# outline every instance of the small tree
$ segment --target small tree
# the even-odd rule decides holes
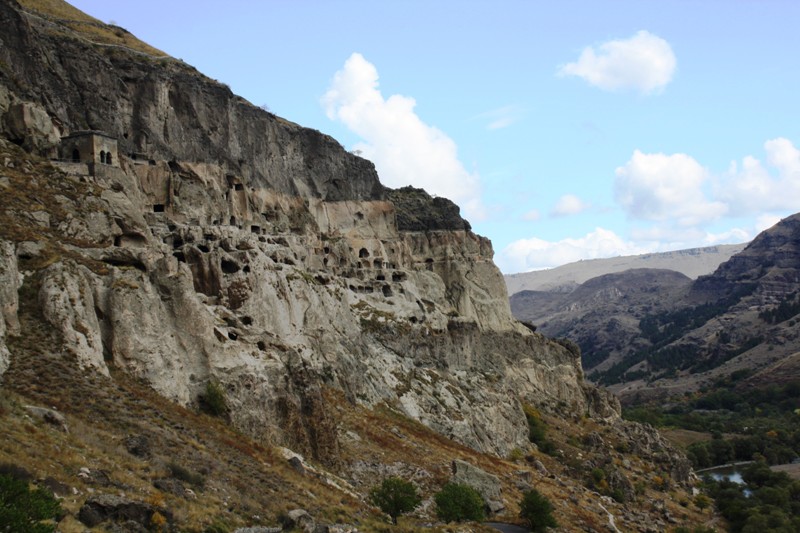
[[[373,488],[370,493],[370,501],[384,512],[390,515],[394,524],[397,524],[397,519],[400,515],[411,511],[420,504],[421,500],[413,484],[398,477],[390,477],[383,480],[380,486]]]
[[[214,416],[223,416],[227,414],[227,404],[223,387],[217,381],[209,381],[206,386],[205,394],[200,396],[200,406],[202,411]]]
[[[447,483],[442,489],[434,498],[436,505],[437,516],[445,522],[449,522],[470,520],[479,521],[484,519],[485,515],[483,497],[473,488],[465,484]]]
[[[558,527],[557,521],[552,515],[553,507],[549,500],[534,489],[532,489],[524,493],[523,498],[520,504],[521,511],[520,516],[529,522],[533,532],[543,532],[549,527]]]
[[[698,494],[694,499],[694,503],[701,512],[702,512],[711,505],[712,501],[711,498],[704,494]]]

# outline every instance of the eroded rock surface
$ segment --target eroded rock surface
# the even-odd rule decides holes
[[[63,344],[51,350],[90,371],[109,376],[113,368],[145,381],[163,396],[187,406],[196,406],[210,382],[221,386],[231,423],[252,436],[288,446],[322,462],[336,463],[339,447],[335,415],[323,400],[326,387],[341,390],[350,401],[371,405],[386,402],[441,433],[476,449],[502,455],[527,444],[528,430],[521,402],[582,416],[618,417],[618,404],[584,384],[578,354],[522,326],[511,316],[504,281],[493,262],[491,242],[473,233],[453,203],[411,188],[390,191],[381,185],[372,163],[345,151],[334,139],[258,109],[178,60],[152,58],[70,37],[39,17],[28,15],[3,2],[0,7],[4,43],[0,56],[0,118],[5,138],[0,146],[9,163],[8,187],[27,192],[7,215],[0,256],[1,294],[4,318],[0,332],[0,371],[10,356],[2,340],[15,326],[17,282],[15,247],[24,241],[39,244],[23,282],[36,289],[38,309]],[[118,148],[99,159],[65,151],[58,141],[78,132]]]

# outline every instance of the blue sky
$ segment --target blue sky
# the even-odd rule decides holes
[[[140,1],[75,0],[70,3],[102,21],[118,24],[152,45],[231,86],[233,91],[285,118],[326,133],[375,162],[383,182],[391,186],[415,185],[456,201],[477,232],[493,240],[496,263],[507,273],[550,267],[578,260],[746,241],[781,218],[800,210],[800,3],[792,0],[558,1],[241,1]]]

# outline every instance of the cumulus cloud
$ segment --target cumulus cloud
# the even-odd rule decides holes
[[[610,91],[626,89],[634,89],[648,94],[663,89],[673,78],[677,62],[671,47],[667,41],[646,31],[640,31],[628,39],[612,40],[595,47],[586,47],[576,62],[570,63],[560,68],[559,75],[566,76],[578,76],[594,86]]]
[[[520,272],[553,267],[584,259],[592,259],[646,253],[652,250],[624,240],[612,231],[598,227],[593,231],[582,237],[576,238],[568,238],[558,241],[548,241],[538,238],[522,239],[513,242],[503,249],[497,257],[497,261],[503,271],[508,273]]]
[[[630,160],[624,166],[616,168],[615,193],[616,201],[632,218],[655,221],[674,220],[679,226],[692,226],[713,220],[726,213],[727,207],[724,202],[708,200],[704,188],[709,178],[709,172],[691,157],[685,154],[646,154],[636,150]]]
[[[554,217],[560,217],[578,214],[586,210],[590,207],[590,204],[586,203],[576,196],[572,194],[566,194],[559,199],[549,214]]]
[[[456,143],[443,132],[423,122],[414,110],[416,103],[414,98],[395,94],[385,98],[379,88],[377,69],[360,54],[354,52],[335,75],[321,102],[329,118],[340,121],[364,140],[353,147],[361,152],[362,156],[374,162],[383,183],[392,187],[411,185],[424,188],[432,194],[449,198],[461,206],[467,216],[474,219],[484,219],[479,176],[466,170],[458,159]]]
[[[727,175],[722,181],[717,192],[719,197],[729,203],[731,211],[739,215],[762,214],[766,211],[800,210],[800,151],[787,138],[776,138],[765,142],[764,147],[766,154],[766,165],[751,155],[743,158],[740,165],[735,162],[731,163]]]

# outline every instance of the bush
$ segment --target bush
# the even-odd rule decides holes
[[[546,438],[547,426],[538,411],[531,406],[523,405],[523,410],[527,421],[529,432],[529,441],[537,445],[538,449],[544,453],[553,456],[557,455],[558,451],[554,443]]]
[[[699,494],[694,497],[694,503],[697,508],[702,512],[707,508],[713,503],[710,497],[704,494]]]
[[[543,532],[549,527],[558,527],[557,521],[552,515],[553,507],[549,500],[535,489],[531,489],[523,494],[523,498],[520,504],[520,516],[530,524],[532,531],[537,532]]]
[[[436,508],[436,512],[439,519],[445,522],[463,521],[468,520],[479,521],[484,519],[485,515],[483,497],[473,488],[464,484],[448,483],[434,497]]]
[[[397,519],[400,515],[411,511],[420,504],[421,500],[413,484],[398,477],[390,477],[383,480],[380,486],[373,488],[370,493],[370,501],[384,512],[390,515],[394,524],[397,524]]]
[[[51,533],[56,529],[55,521],[61,513],[61,509],[57,500],[47,491],[40,488],[30,490],[28,483],[5,474],[0,474],[0,526],[4,527],[3,531],[14,531],[34,533]]]
[[[201,410],[213,416],[224,416],[228,410],[224,391],[221,385],[217,382],[213,381],[209,381],[206,386],[205,394],[200,396],[200,402]]]
[[[169,469],[171,477],[188,483],[199,489],[204,488],[205,479],[203,475],[192,471],[173,461],[172,461],[167,464],[167,468]]]

